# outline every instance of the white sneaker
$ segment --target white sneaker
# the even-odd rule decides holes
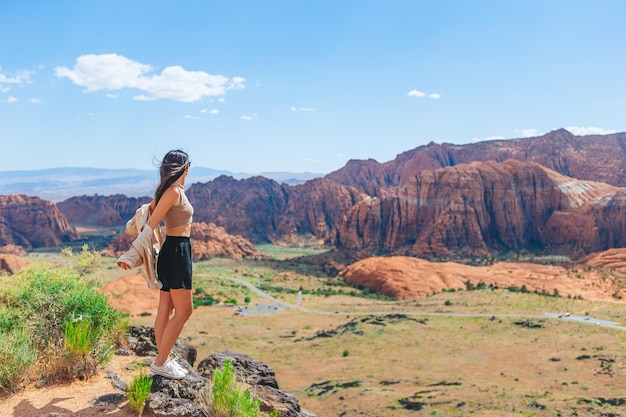
[[[152,373],[163,376],[167,378],[174,379],[182,379],[187,375],[187,371],[174,362],[167,359],[162,366],[157,366],[153,361],[149,368]]]
[[[168,361],[175,367],[179,369],[186,374],[189,372],[179,363],[174,359],[172,359]]]

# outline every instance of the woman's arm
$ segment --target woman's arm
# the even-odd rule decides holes
[[[162,220],[165,215],[170,208],[177,203],[180,197],[179,192],[175,187],[170,187],[165,191],[154,209],[151,214],[148,220],[148,225],[154,230],[157,226]]]
[[[175,188],[171,187],[163,194],[155,208],[153,199],[151,203],[149,209],[151,213],[148,220],[148,224],[153,231],[161,221],[167,212],[178,200],[180,198],[178,192]],[[118,261],[117,265],[125,270],[131,269],[131,266],[124,262]]]

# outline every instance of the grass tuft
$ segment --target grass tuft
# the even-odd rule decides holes
[[[140,374],[134,377],[126,391],[129,402],[129,406],[133,411],[137,412],[141,415],[150,392],[153,380],[151,377],[147,376],[141,372]]]

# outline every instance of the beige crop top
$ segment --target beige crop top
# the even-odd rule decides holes
[[[166,229],[191,224],[194,210],[187,198],[186,194],[184,192],[184,187],[176,181],[172,186],[179,189],[181,199],[179,204],[171,207],[164,216],[164,220]]]

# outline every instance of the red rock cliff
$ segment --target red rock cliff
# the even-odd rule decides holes
[[[457,254],[470,255],[483,255],[522,250],[552,249],[580,256],[610,244],[605,236],[608,230],[624,222],[619,216],[625,205],[614,197],[619,190],[607,184],[575,180],[556,173],[537,164],[508,161],[502,163],[491,162],[466,164],[429,171],[422,171],[385,199],[369,198],[354,206],[344,222],[335,230],[334,241],[336,246],[356,251],[365,249],[375,254],[388,253],[427,257],[443,257]],[[570,240],[563,236],[576,237]]]
[[[0,196],[0,246],[11,244],[18,245],[28,249],[40,247],[47,247],[58,246],[64,243],[77,239],[78,235],[74,227],[70,226],[66,218],[53,203],[41,199],[37,197],[30,197],[21,195]]]
[[[97,194],[93,196],[81,196],[73,197],[58,203],[57,205],[59,209],[67,218],[69,222],[75,225],[82,225],[101,226],[105,227],[125,224],[127,220],[135,214],[135,210],[142,205],[151,201],[151,197],[143,197],[139,198],[131,197],[127,197],[123,195],[101,196]]]
[[[254,242],[296,243],[305,235],[321,241],[327,239],[334,227],[344,220],[345,215],[355,203],[366,197],[352,188],[339,185],[327,179],[316,179],[297,186],[291,186],[261,177],[255,177],[238,181],[231,177],[223,176],[204,184],[192,184],[187,193],[190,201],[194,207],[194,221],[211,222],[226,229],[227,233],[244,236]]]
[[[343,185],[353,186],[375,197],[384,187],[403,184],[422,170],[433,170],[438,168],[476,161],[491,161],[502,162],[510,159],[525,162],[534,162],[560,173],[577,179],[598,181],[618,186],[626,186],[626,133],[603,135],[575,136],[565,129],[559,129],[542,136],[531,138],[487,141],[463,145],[441,144],[431,143],[400,154],[394,160],[381,164],[373,160],[361,161],[350,161],[344,168],[325,176]]]

